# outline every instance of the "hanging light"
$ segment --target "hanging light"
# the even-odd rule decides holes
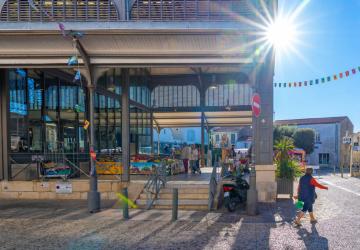
[[[213,74],[212,77],[212,81],[209,87],[211,89],[216,89],[217,88],[216,81],[216,75]]]

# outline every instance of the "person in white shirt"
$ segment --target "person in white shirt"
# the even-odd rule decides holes
[[[198,172],[201,173],[201,172],[197,164],[197,163],[199,159],[199,152],[195,145],[193,143],[191,151],[191,165],[192,173]]]
[[[191,148],[185,143],[181,153],[181,158],[183,161],[183,163],[186,175],[188,173],[189,161],[191,157]]]

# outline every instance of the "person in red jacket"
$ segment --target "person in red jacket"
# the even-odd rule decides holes
[[[317,182],[315,178],[312,177],[313,169],[311,168],[307,168],[304,176],[301,177],[299,182],[298,191],[298,196],[293,198],[297,198],[304,203],[302,211],[299,212],[295,221],[295,224],[299,226],[300,224],[301,226],[300,221],[306,212],[309,212],[310,216],[311,223],[316,223],[317,221],[314,216],[313,209],[313,205],[315,201],[316,197],[315,189],[316,187],[320,189],[328,189],[328,187],[322,185]]]

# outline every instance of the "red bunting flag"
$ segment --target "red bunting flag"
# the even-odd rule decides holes
[[[346,71],[345,74],[347,78],[349,75],[349,71]]]
[[[339,73],[339,77],[342,78],[343,78],[343,73]]]
[[[337,80],[337,75],[335,75],[333,76],[334,80]]]

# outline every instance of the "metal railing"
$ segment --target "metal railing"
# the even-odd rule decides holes
[[[158,199],[158,196],[162,187],[165,187],[166,181],[167,172],[166,169],[166,165],[164,161],[162,161],[160,165],[161,166],[157,166],[153,167],[152,172],[149,177],[147,182],[144,187],[147,197],[147,202],[146,209],[150,209],[155,201],[156,200]]]
[[[214,207],[217,189],[218,184],[219,180],[218,171],[218,162],[214,164],[211,175],[209,185],[209,193],[208,206],[208,210],[211,211]]]
[[[81,163],[79,158],[82,157],[84,161],[88,154],[70,153],[55,153],[14,153],[9,156],[11,171],[11,179],[14,180],[22,174],[25,175],[25,179],[29,180],[40,179],[55,177],[60,177],[64,179],[72,178],[80,175],[81,174],[89,178],[89,174],[85,170],[80,167]],[[54,175],[48,175],[46,172],[50,169],[56,169],[62,167],[69,170],[65,173]]]

